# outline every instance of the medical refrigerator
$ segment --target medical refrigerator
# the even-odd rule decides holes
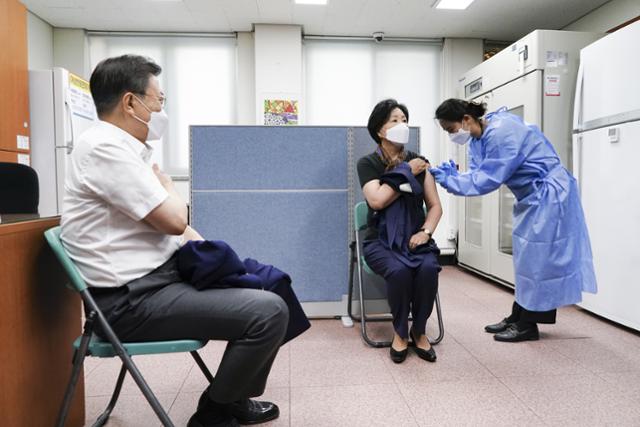
[[[544,30],[536,30],[501,51],[491,58],[465,73],[460,80],[459,90],[462,98],[486,103],[489,112],[505,107],[511,112],[523,118],[526,122],[538,125],[554,146],[565,166],[571,169],[571,138],[572,108],[579,53],[580,49],[598,39],[602,35],[594,33]],[[458,198],[458,260],[460,265],[508,286],[514,286],[514,274],[512,252],[512,214],[515,197],[504,184],[499,190],[485,196]],[[466,147],[458,153],[462,171],[468,167]]]
[[[640,59],[637,54],[640,43],[640,21],[612,33],[580,51],[580,68],[577,80],[574,113],[573,161],[592,246],[594,265],[599,289],[597,294],[583,294],[582,307],[606,318],[640,331],[640,102]]]
[[[93,125],[97,117],[87,81],[63,68],[55,68],[51,70],[29,70],[29,94],[31,126],[32,167],[38,172],[40,191],[39,214],[44,217],[61,214],[64,191],[64,180],[67,162],[77,139],[83,131]]]

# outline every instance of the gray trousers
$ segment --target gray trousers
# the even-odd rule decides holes
[[[288,322],[288,308],[282,298],[271,292],[260,290],[236,288],[198,290],[180,280],[177,268],[177,257],[173,256],[170,260],[147,275],[118,288],[106,289],[91,288],[91,293],[118,337],[123,341],[147,341],[188,339],[229,341],[209,392],[210,399],[220,403],[226,403],[263,394],[271,367],[284,337]]]

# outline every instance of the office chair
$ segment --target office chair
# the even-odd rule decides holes
[[[21,214],[26,213],[33,214],[38,213],[39,193],[38,177],[36,171],[30,167],[23,164],[0,162],[0,214]]]
[[[372,322],[389,321],[393,320],[389,314],[381,314],[374,316],[367,316],[365,308],[364,285],[365,273],[369,278],[378,277],[367,264],[362,253],[362,235],[367,226],[367,216],[368,208],[366,202],[358,202],[354,208],[354,240],[350,245],[350,266],[348,300],[348,315],[352,319],[361,323],[361,334],[365,342],[369,345],[376,348],[389,347],[392,341],[377,341],[370,338],[367,332],[366,322],[370,321]],[[444,338],[444,328],[441,311],[441,307],[438,293],[436,293],[435,304],[438,320],[438,326],[439,334],[434,340],[430,340],[430,344],[438,344]],[[354,285],[354,276],[357,270],[359,296],[358,297],[360,309],[360,315],[354,315],[352,304]]]
[[[67,254],[60,239],[60,226],[45,231],[45,238],[65,270],[70,280],[66,286],[79,293],[87,310],[88,314],[85,321],[83,334],[74,341],[73,371],[65,393],[56,424],[57,427],[63,427],[83,363],[86,356],[101,357],[119,357],[123,362],[112,397],[106,408],[93,425],[94,427],[103,426],[107,421],[116,403],[127,371],[129,372],[158,417],[164,427],[175,427],[171,421],[132,360],[132,356],[137,355],[183,352],[190,352],[206,378],[211,384],[213,377],[196,350],[206,346],[206,341],[192,340],[181,340],[146,342],[121,342],[115,334],[89,292],[87,286],[72,261]],[[106,342],[93,334],[95,322],[98,322],[107,338]]]

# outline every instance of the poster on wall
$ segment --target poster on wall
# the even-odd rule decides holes
[[[273,126],[278,126],[297,125],[299,118],[299,105],[297,100],[269,99],[265,99],[263,111],[264,113],[264,125]]]

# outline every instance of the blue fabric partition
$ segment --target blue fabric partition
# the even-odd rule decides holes
[[[302,302],[340,301],[348,288],[349,243],[352,239],[352,206],[362,197],[355,167],[358,158],[373,151],[376,147],[365,128],[349,127],[317,127],[307,126],[285,127],[251,126],[191,126],[191,224],[207,239],[227,241],[242,258],[249,257],[277,266],[291,275],[294,289]],[[418,130],[412,127],[410,149],[417,150]]]

